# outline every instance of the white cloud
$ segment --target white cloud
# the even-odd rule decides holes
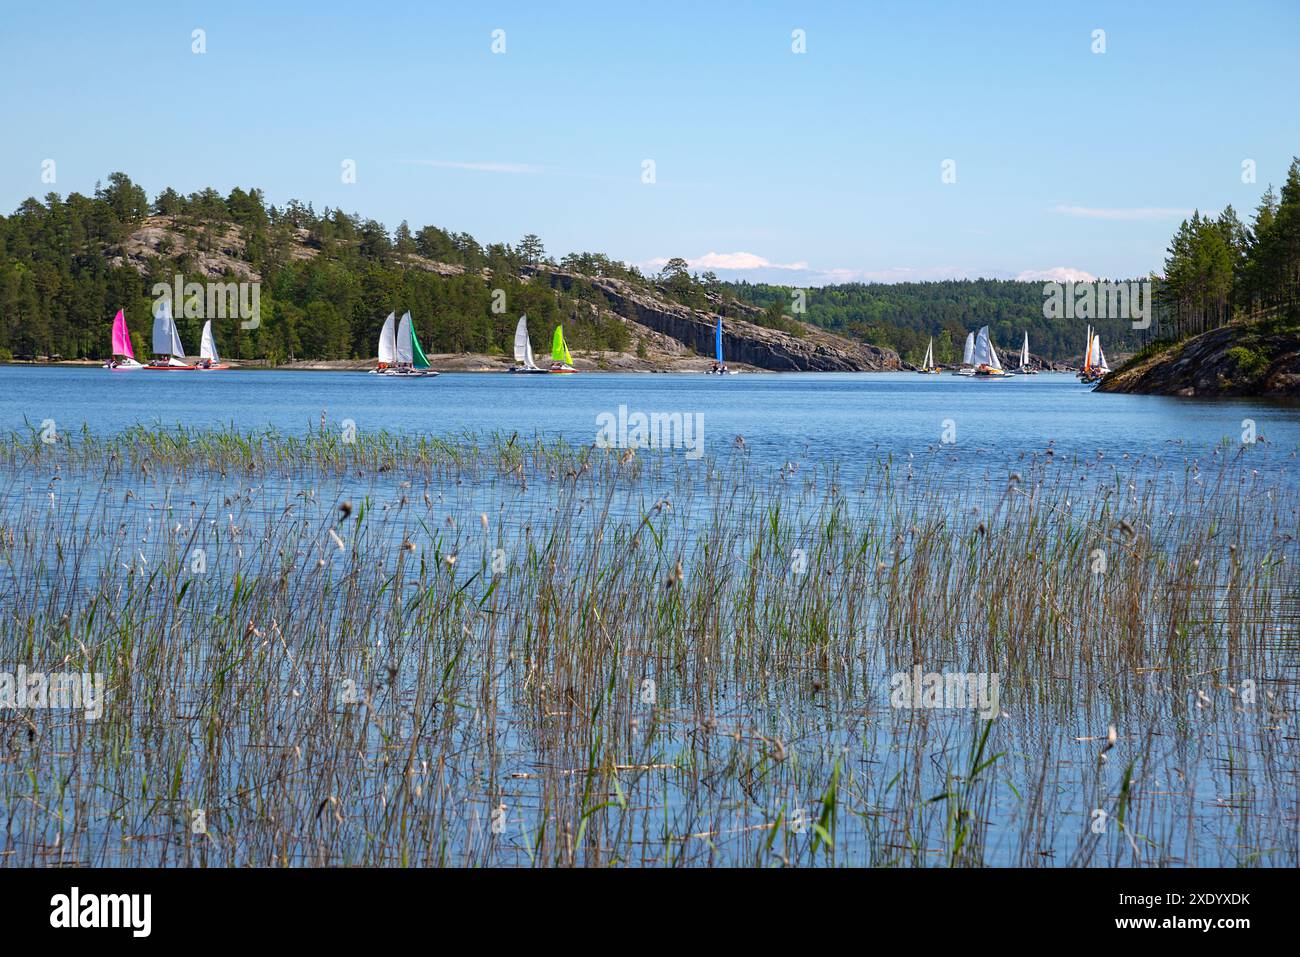
[[[1184,209],[1148,207],[1120,208],[1099,208],[1069,205],[1058,205],[1051,208],[1052,212],[1074,217],[1113,220],[1154,220],[1171,219],[1190,216],[1193,211]]]
[[[406,160],[406,164],[445,169],[451,169],[513,174],[534,174],[543,172],[542,168],[526,164],[493,162],[472,162],[433,160]]]
[[[953,266],[918,267],[889,267],[881,269],[867,269],[861,270],[835,269],[827,271],[826,275],[844,277],[831,279],[830,282],[864,282],[889,283],[940,281],[954,279],[976,279],[990,276],[990,271]]]
[[[951,265],[915,267],[900,266],[875,268],[814,267],[805,262],[779,263],[752,252],[710,253],[694,258],[686,258],[687,265],[695,272],[714,271],[724,279],[735,279],[807,287],[816,287],[852,283],[892,283],[1009,278],[1024,281],[1093,282],[1098,278],[1082,269],[1062,266],[1046,269],[1028,269],[1015,274],[1004,270]],[[658,272],[669,260],[664,256],[637,263],[640,268],[649,272]]]
[[[793,270],[808,270],[808,265],[804,262],[786,264],[776,263],[756,254],[745,252],[721,253],[711,251],[703,256],[685,260],[692,269],[703,270],[721,270],[740,271],[770,269]],[[661,269],[669,260],[665,258],[655,258],[641,265]]]
[[[1028,270],[1018,273],[1015,278],[1019,281],[1082,282],[1097,282],[1097,277],[1083,270],[1070,267],[1059,266],[1045,270]]]

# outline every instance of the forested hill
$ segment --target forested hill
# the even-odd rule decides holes
[[[152,200],[124,173],[115,173],[89,197],[75,193],[27,200],[9,217],[0,217],[0,358],[44,356],[103,358],[112,316],[121,307],[140,346],[146,347],[156,282],[235,280],[260,283],[260,323],[252,330],[231,319],[216,321],[223,355],[274,361],[361,358],[372,355],[382,319],[389,311],[412,311],[422,341],[430,352],[509,353],[518,315],[528,313],[537,336],[562,321],[572,349],[644,354],[645,330],[627,315],[627,295],[610,295],[610,283],[623,283],[645,299],[749,322],[803,341],[806,346],[787,350],[795,367],[842,367],[810,357],[816,338],[805,323],[920,360],[927,336],[936,335],[939,360],[957,360],[966,331],[988,323],[1002,348],[1014,348],[1027,327],[1035,354],[1063,360],[1082,351],[1078,323],[1048,324],[1042,317],[1042,284],[988,281],[836,286],[806,291],[807,315],[792,309],[791,291],[777,286],[722,283],[713,274],[693,275],[684,259],[673,259],[655,276],[596,252],[550,257],[537,235],[526,236],[518,243],[481,243],[470,234],[403,222],[392,230],[364,216],[292,201],[282,207],[268,204],[259,190],[234,189],[224,196],[211,188],[185,196],[167,188]],[[182,341],[196,343],[202,319],[177,314]],[[1127,347],[1131,329],[1117,321],[1108,339],[1112,352]],[[573,274],[563,282],[534,283],[529,278],[539,267]],[[879,350],[868,354],[864,367],[891,367],[889,357]],[[701,348],[696,341],[681,341],[687,351]]]
[[[556,260],[533,234],[517,243],[480,244],[474,237],[430,225],[413,231],[405,221],[392,230],[369,218],[293,201],[282,207],[267,204],[260,190],[233,189],[226,197],[211,188],[185,196],[167,188],[153,200],[124,173],[115,173],[89,197],[77,193],[28,199],[9,217],[0,217],[0,359],[34,357],[105,358],[113,314],[124,308],[138,354],[147,354],[155,283],[247,282],[259,290],[259,322],[251,329],[234,316],[213,321],[224,357],[278,361],[373,357],[384,315],[411,310],[426,352],[510,355],[518,316],[527,313],[538,352],[547,351],[552,327],[561,322],[573,352],[620,353],[651,364],[712,353],[712,316],[728,317],[728,348],[738,361],[773,369],[869,369],[898,367],[894,354],[850,343],[805,324],[736,301],[714,280],[692,276],[679,258],[654,277],[599,253],[573,253]],[[182,342],[197,344],[203,319],[176,312]]]
[[[1044,312],[1045,283],[982,279],[916,283],[839,285],[805,291],[806,320],[827,330],[892,349],[914,364],[921,358],[929,336],[935,336],[936,358],[943,363],[958,357],[967,330],[989,324],[996,344],[1014,350],[1028,330],[1032,352],[1060,362],[1080,355],[1083,347],[1082,325],[1086,322],[1098,330],[1111,357],[1177,343],[1230,324],[1243,334],[1252,321],[1281,313],[1294,316],[1300,304],[1300,159],[1293,159],[1279,192],[1268,185],[1248,223],[1229,205],[1215,216],[1194,212],[1173,234],[1160,275],[1117,282],[1151,279],[1152,308],[1149,328],[1137,329],[1128,318],[1047,319]],[[792,307],[795,290],[780,286],[732,282],[726,289],[739,299],[777,314]],[[1257,355],[1252,367],[1265,368]],[[1232,334],[1212,341],[1232,341]]]
[[[267,204],[259,190],[234,189],[224,197],[211,188],[185,197],[167,188],[153,201],[123,173],[116,173],[91,196],[48,194],[43,203],[29,198],[10,217],[0,217],[0,356],[103,357],[114,312],[123,307],[137,340],[150,329],[154,283],[172,284],[177,273],[189,281],[235,280],[261,283],[258,328],[246,329],[234,318],[218,325],[223,354],[233,358],[332,359],[372,356],[380,325],[388,311],[412,310],[427,351],[497,353],[510,350],[518,315],[528,312],[539,332],[563,319],[571,348],[623,350],[631,343],[626,325],[600,305],[598,296],[580,284],[562,294],[520,278],[523,265],[547,258],[535,236],[515,247],[504,244],[482,246],[471,236],[428,226],[413,232],[404,221],[392,232],[374,220],[292,201],[282,208]],[[183,342],[197,343],[200,321],[177,315]],[[619,266],[600,257],[577,257],[585,265],[618,273]],[[493,310],[495,289],[504,308]]]
[[[235,188],[225,197],[211,188],[184,196],[167,188],[152,200],[125,173],[115,173],[89,197],[76,193],[27,199],[9,216],[0,216],[0,357],[104,358],[113,314],[122,307],[141,347],[150,328],[154,285],[175,280],[258,283],[261,321],[252,329],[230,317],[216,327],[223,354],[235,359],[338,359],[371,357],[384,315],[410,309],[427,352],[509,354],[518,315],[528,313],[536,337],[562,321],[572,350],[644,354],[648,346],[679,355],[712,351],[700,328],[720,313],[754,363],[767,368],[896,368],[899,355],[915,364],[933,334],[939,362],[957,361],[966,332],[988,324],[999,347],[1015,351],[1027,330],[1033,354],[1061,362],[1081,355],[1085,319],[1045,319],[1045,283],[982,279],[890,284],[848,284],[801,291],[775,285],[721,282],[713,273],[692,274],[685,259],[674,258],[655,276],[596,252],[550,257],[536,234],[510,243],[483,244],[467,233],[401,222],[394,230],[370,218],[292,201],[282,207],[268,204],[260,190]],[[1162,279],[1153,285],[1157,302],[1152,329],[1138,330],[1128,318],[1092,319],[1112,357],[1146,346],[1153,338],[1176,339],[1296,301],[1300,285],[1300,164],[1293,163],[1279,197],[1270,186],[1249,226],[1229,206],[1216,219],[1195,215],[1173,236]],[[182,341],[196,343],[202,319],[177,315]]]
[[[1044,315],[1044,282],[980,279],[896,283],[851,283],[811,289],[805,292],[806,314],[800,317],[830,331],[892,349],[914,364],[922,360],[930,336],[934,337],[937,362],[959,362],[966,333],[988,324],[995,342],[1003,349],[1017,350],[1027,330],[1033,354],[1057,361],[1080,357],[1084,347],[1085,327],[1089,321],[1100,332],[1108,352],[1115,354],[1138,350],[1145,342],[1145,335],[1127,319],[1047,319]],[[782,286],[741,282],[728,284],[728,290],[740,300],[766,309],[774,307],[788,311],[793,305],[794,291]]]
[[[1278,193],[1269,185],[1247,225],[1229,205],[1216,218],[1195,213],[1182,223],[1172,238],[1164,266],[1163,304],[1166,315],[1161,337],[1104,380],[1101,391],[1211,396],[1259,395],[1300,396],[1300,158],[1295,158]]]

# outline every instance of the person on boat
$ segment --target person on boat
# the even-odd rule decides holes
[[[212,364],[211,360],[207,358],[200,358],[196,364],[196,368],[201,369],[207,369],[211,368]]]
[[[724,362],[718,370],[720,374],[728,374],[728,367]]]
[[[715,361],[711,364],[710,374],[717,374],[719,371],[719,364]]]

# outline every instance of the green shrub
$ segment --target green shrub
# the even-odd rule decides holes
[[[1270,359],[1266,353],[1258,349],[1253,349],[1243,346],[1237,346],[1228,350],[1227,355],[1232,359],[1238,375],[1248,381],[1252,381],[1260,376],[1266,370],[1270,363]]]

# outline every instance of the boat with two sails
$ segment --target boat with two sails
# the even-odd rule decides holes
[[[386,318],[380,333],[377,368],[369,373],[398,378],[436,377],[439,373],[432,370],[418,338],[410,312],[406,311],[395,326],[395,313],[390,313]]]

